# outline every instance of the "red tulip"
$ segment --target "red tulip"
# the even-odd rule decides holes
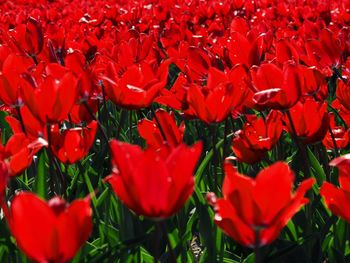
[[[264,35],[260,35],[253,41],[249,41],[245,36],[238,32],[232,32],[229,39],[228,44],[228,48],[230,60],[232,65],[241,64],[245,65],[249,68],[253,65],[259,65],[263,51]]]
[[[20,106],[23,102],[20,93],[20,83],[21,77],[20,77],[22,73],[29,72],[30,68],[33,67],[33,63],[31,59],[27,57],[18,55],[13,53],[8,55],[3,64],[2,68],[0,72],[0,98],[2,102],[9,106]]]
[[[193,173],[201,153],[202,145],[198,143],[191,147],[181,144],[175,148],[168,149],[167,155],[161,154],[165,151],[160,151],[156,149],[150,148],[144,151],[138,146],[120,142],[113,140],[110,145],[112,156],[113,173],[107,179],[116,194],[129,209],[133,210],[136,214],[146,216],[155,219],[161,219],[169,217],[176,213],[184,204],[191,195],[194,188],[194,180]]]
[[[70,121],[76,124],[81,124],[79,123],[85,122],[89,123],[93,121],[93,117],[90,113],[89,110],[93,112],[95,117],[95,115],[98,110],[98,99],[89,99],[85,101],[88,106],[88,108],[83,104],[75,104],[72,108],[70,112]]]
[[[339,179],[340,187],[337,187],[327,182],[324,182],[320,190],[320,193],[323,197],[328,208],[336,215],[341,217],[346,221],[350,222],[350,210],[346,208],[349,207],[350,203],[350,154],[345,155],[335,159],[330,162],[330,166],[336,166],[339,170]]]
[[[350,87],[349,85],[344,83],[344,82],[339,80],[337,84],[338,84],[337,87],[336,92],[336,96],[340,103],[348,110],[350,110]]]
[[[338,113],[341,118],[345,123],[348,126],[350,126],[350,110],[349,110],[344,106],[342,105],[338,99],[334,99],[336,100],[333,100],[332,104],[331,104],[334,109],[338,111]]]
[[[241,161],[248,163],[254,163],[260,161],[263,157],[267,151],[271,150],[272,148],[278,141],[282,131],[282,123],[281,119],[282,115],[279,111],[271,111],[268,115],[265,121],[263,118],[259,118],[255,115],[247,115],[247,122],[244,124],[243,129],[236,132],[232,144],[233,151],[237,158]]]
[[[97,121],[92,121],[87,127],[83,128],[79,127],[70,129],[60,132],[56,125],[51,131],[51,136],[50,147],[53,153],[61,162],[65,163],[72,164],[80,160],[86,156],[90,149],[94,141],[95,136],[97,129]]]
[[[313,67],[299,66],[299,69],[302,89],[302,93],[303,95],[312,96],[317,99],[321,101],[326,99],[328,95],[328,83],[324,76],[320,71]]]
[[[34,155],[43,147],[47,147],[47,142],[43,139],[40,138],[34,141],[29,140],[24,133],[15,133],[7,142],[5,147],[0,144],[0,159],[4,159],[8,160],[9,164],[9,172],[10,176],[15,176],[21,174],[25,169],[29,167],[32,162]]]
[[[223,72],[215,68],[211,67],[208,74],[207,86],[202,87],[202,86],[195,84],[191,84],[188,89],[187,98],[191,109],[186,113],[196,116],[207,123],[221,122],[226,119],[230,112],[244,103],[248,91],[242,85],[235,85],[236,81],[234,77],[237,67],[228,73]]]
[[[59,64],[49,64],[45,69],[47,76],[42,81],[41,79],[35,80],[30,76],[26,76],[22,82],[22,88],[23,100],[31,112],[37,119],[43,123],[54,123],[62,121],[68,118],[68,114],[75,103],[77,95],[76,89],[77,87],[77,81],[72,72],[68,71],[68,69],[58,65]]]
[[[117,69],[117,65],[113,63],[108,63],[106,77],[104,77],[105,89],[108,96],[113,102],[119,106],[129,109],[137,109],[149,107],[161,90],[166,86],[168,74],[168,62],[163,62],[156,71],[152,69],[151,65],[147,63],[143,63],[139,65],[133,65],[127,68],[125,72],[120,77]]]
[[[329,127],[329,118],[327,110],[327,104],[322,102],[317,102],[312,99],[307,99],[303,102],[298,102],[294,107],[290,109],[290,113],[294,127],[296,131],[296,136],[302,139],[303,143],[308,144],[320,141],[324,138]],[[293,129],[292,125],[286,115],[285,120],[288,132],[293,134]]]
[[[299,55],[296,49],[291,42],[285,39],[282,39],[276,42],[276,57],[277,61],[281,64],[283,64],[287,61],[291,60],[297,62],[299,61]]]
[[[37,262],[48,262],[61,263],[66,262],[72,259],[80,248],[87,240],[92,230],[92,210],[90,206],[90,202],[88,198],[76,200],[69,205],[59,197],[55,197],[46,202],[32,193],[27,192],[22,192],[15,196],[11,203],[11,206],[6,216],[12,234],[15,238],[18,246],[28,257]]]
[[[259,107],[277,109],[287,109],[295,105],[298,101],[301,95],[301,85],[299,73],[298,66],[290,63],[285,63],[282,70],[273,64],[264,64],[260,66],[257,70],[252,71],[253,83],[259,91],[254,94],[253,99],[257,106]]]
[[[160,96],[155,99],[155,102],[157,102],[161,104],[172,108],[173,109],[178,110],[187,109],[188,107],[187,95],[188,87],[188,81],[184,74],[180,73],[179,73],[178,77],[173,85],[170,90],[166,89],[162,89]]]
[[[31,113],[28,108],[27,106],[22,106],[20,109],[21,116],[25,129],[26,135],[31,141],[38,139],[38,137],[41,137],[47,139],[46,134],[47,132],[46,125],[37,120]],[[14,134],[19,133],[24,133],[19,118],[19,116],[15,116],[18,118],[16,118],[10,115],[5,117],[6,122],[8,123],[11,128],[11,129]]]
[[[334,119],[334,115],[330,113],[329,115],[330,117],[330,128],[332,132],[328,131],[322,142],[326,149],[334,149],[336,144],[336,148],[340,149],[345,148],[349,143],[350,137],[350,131],[341,126],[337,126]]]
[[[35,57],[34,56],[39,54],[43,48],[44,36],[42,30],[41,23],[35,19],[31,17],[29,17],[26,24],[18,25],[15,29],[10,31],[10,35],[11,39],[19,50],[25,52],[29,56]]]
[[[261,171],[254,180],[249,177],[238,173],[229,163],[225,163],[225,172],[226,176],[223,185],[223,198],[218,199],[213,193],[208,195],[209,202],[215,208],[215,223],[229,236],[244,246],[253,247],[260,247],[269,244],[277,238],[281,230],[301,207],[309,201],[304,196],[307,190],[311,188],[314,182],[313,178],[304,180],[295,192],[291,194],[294,180],[294,174],[290,169],[286,163],[278,162]]]
[[[151,122],[151,120],[143,119],[138,123],[138,130],[142,138],[146,140],[146,142],[149,147],[160,148],[164,145],[165,141],[170,147],[175,147],[183,142],[184,130],[185,126],[183,121],[178,128],[175,119],[174,113],[169,113],[163,109],[159,109],[155,112],[155,116]]]
[[[309,64],[316,67],[320,70],[326,75],[332,75],[332,71],[333,67],[338,67],[341,63],[341,52],[342,50],[339,44],[339,42],[335,37],[333,33],[328,29],[323,29],[319,35],[319,40],[308,40],[306,43],[306,48],[309,59]]]

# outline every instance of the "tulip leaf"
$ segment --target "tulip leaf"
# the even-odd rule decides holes
[[[324,170],[315,156],[308,146],[307,149],[307,151],[308,159],[312,168],[315,172],[313,173],[317,181],[317,184],[320,186],[326,179],[326,175],[324,171]]]
[[[44,199],[46,199],[47,195],[47,191],[46,174],[46,164],[45,159],[46,161],[46,155],[44,151],[42,151],[40,155],[39,160],[37,167],[37,174],[35,178],[34,186],[34,190],[38,195],[40,197]],[[50,175],[53,176],[55,175]]]

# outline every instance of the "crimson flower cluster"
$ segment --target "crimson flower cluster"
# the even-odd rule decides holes
[[[349,261],[349,244],[338,236],[337,226],[342,224],[341,220],[333,224],[330,213],[350,223],[350,159],[349,155],[350,97],[350,1],[274,0],[161,0],[114,1],[110,0],[20,0],[0,2],[0,201],[8,229],[19,249],[31,260],[38,262],[65,262],[86,256],[80,249],[88,242],[89,260],[101,252],[101,258],[118,257],[130,253],[138,253],[137,259],[152,255],[155,261],[168,259],[215,262],[231,255],[249,256],[243,246],[254,249],[256,262],[262,262],[260,248],[282,240],[271,252],[265,250],[266,262],[278,257],[277,250],[290,251],[285,245],[307,243],[307,248],[323,262]],[[15,257],[13,240],[8,237],[9,248],[0,247],[0,252]],[[241,246],[221,238],[214,224]],[[153,231],[156,246],[147,245]],[[199,247],[200,253],[185,254]],[[301,220],[293,220],[299,211]],[[320,247],[311,249],[315,242]]]

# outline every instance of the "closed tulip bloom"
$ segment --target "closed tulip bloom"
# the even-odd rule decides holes
[[[185,126],[183,121],[178,128],[176,123],[174,114],[166,111],[162,109],[158,109],[155,113],[153,120],[143,119],[138,123],[138,130],[142,138],[146,140],[147,145],[151,147],[160,148],[165,144],[163,143],[168,143],[169,146],[174,147],[182,143],[183,139]]]
[[[253,99],[257,107],[261,108],[282,109],[287,109],[295,105],[298,101],[301,95],[301,85],[298,66],[288,62],[284,64],[283,69],[281,69],[273,64],[264,64],[259,67],[252,70],[253,83],[258,91],[254,94]]]
[[[76,200],[69,205],[65,201],[58,197],[53,198],[47,202],[41,199],[32,193],[26,192],[22,192],[14,197],[11,203],[11,207],[6,213],[6,217],[12,234],[16,239],[18,247],[31,259],[37,262],[42,263],[50,262],[57,263],[62,263],[67,262],[73,258],[80,248],[87,240],[92,230],[92,210],[90,206],[90,202],[88,198]]]
[[[281,122],[282,115],[280,112],[272,110],[268,115],[265,121],[263,118],[259,118],[255,115],[247,115],[247,122],[244,124],[243,129],[236,132],[232,144],[232,148],[234,153],[239,160],[248,163],[254,163],[260,161],[263,157],[267,151],[271,150],[273,146],[277,143],[280,137],[282,130],[282,120]]]
[[[320,194],[322,195],[327,206],[332,212],[334,214],[341,217],[346,221],[350,222],[350,210],[346,208],[350,206],[350,153],[345,155],[337,158],[331,161],[330,164],[332,166],[336,166],[339,171],[339,175],[338,179],[339,181],[340,187],[335,186],[328,182],[324,182],[320,190]]]
[[[181,144],[176,147],[165,151],[149,148],[143,151],[139,146],[120,142],[113,140],[110,145],[112,156],[113,173],[107,179],[116,194],[126,206],[138,215],[142,215],[156,220],[167,218],[179,211],[192,193],[194,188],[194,178],[193,173],[201,153],[202,147],[202,143],[197,143],[193,146],[189,147],[185,144]],[[162,154],[164,152],[168,153],[166,155]]]
[[[94,141],[95,136],[97,129],[97,121],[93,121],[86,127],[78,127],[66,130],[61,133],[56,125],[51,133],[51,137],[50,146],[54,155],[62,162],[65,163],[72,164],[80,160],[85,157],[88,153]]]
[[[290,109],[290,113],[293,124],[295,129],[296,135],[302,140],[304,144],[308,144],[320,141],[324,138],[329,127],[329,118],[327,110],[327,104],[324,102],[318,102],[312,99],[307,99],[303,102],[298,102],[294,107]],[[288,132],[293,134],[293,127],[286,115],[285,120]]]
[[[212,193],[208,194],[207,198],[215,210],[215,223],[228,235],[242,245],[249,247],[260,247],[271,243],[277,238],[281,230],[301,207],[310,201],[304,197],[307,190],[311,188],[314,182],[312,178],[303,181],[294,193],[292,191],[294,179],[294,174],[286,163],[278,162],[261,171],[254,180],[249,177],[238,173],[231,164],[226,163],[224,167],[226,176],[223,185],[223,198],[218,198]]]

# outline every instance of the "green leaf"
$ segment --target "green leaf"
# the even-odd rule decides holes
[[[320,187],[322,184],[326,179],[326,175],[324,171],[324,170],[315,156],[308,146],[307,148],[307,153],[310,164],[312,168],[315,172],[313,173],[315,178],[316,178],[317,182],[317,183]]]
[[[38,164],[37,169],[37,174],[35,178],[34,185],[34,192],[37,193],[38,196],[44,199],[48,198],[47,197],[47,186],[46,177],[47,179],[46,172],[47,174],[46,164],[45,159],[46,161],[46,155],[44,151],[42,151],[40,155]]]

